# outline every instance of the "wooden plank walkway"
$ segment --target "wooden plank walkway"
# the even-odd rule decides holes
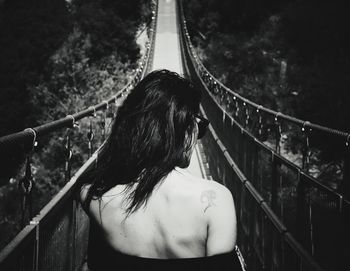
[[[178,32],[179,31],[177,22],[176,7],[176,0],[159,0],[158,11],[158,17],[157,21],[155,43],[153,64],[152,68],[153,70],[162,69],[167,69],[183,75],[183,72],[181,60],[181,54],[179,37]],[[208,178],[204,165],[202,157],[203,154],[197,144],[191,159],[191,163],[187,170],[193,175],[204,178]]]

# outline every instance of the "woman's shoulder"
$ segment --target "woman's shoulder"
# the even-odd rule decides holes
[[[211,209],[215,212],[219,210],[224,210],[228,212],[234,211],[234,204],[232,194],[228,188],[221,184],[215,181],[207,181],[201,188],[198,192],[200,193],[200,200],[204,208],[204,212],[210,214]]]
[[[193,176],[190,177],[193,179],[193,183],[195,187],[195,191],[201,196],[199,197],[205,197],[209,196],[210,197],[220,199],[224,199],[230,201],[232,200],[232,194],[228,188],[220,183],[214,180],[210,180]]]
[[[227,187],[220,183],[214,180],[208,180],[204,182],[203,183],[203,189],[215,191],[214,192],[219,195],[228,197],[226,196],[232,195],[230,191]]]
[[[183,181],[176,182],[178,187],[177,192],[172,192],[178,194],[185,195],[193,201],[198,203],[191,206],[199,205],[200,210],[206,214],[209,209],[224,209],[228,212],[234,211],[234,204],[232,194],[230,190],[226,187],[218,182],[214,180],[209,180],[198,177],[185,172],[186,173],[180,172]]]

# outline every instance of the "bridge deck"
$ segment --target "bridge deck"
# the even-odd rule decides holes
[[[157,21],[155,43],[154,56],[152,68],[153,70],[162,69],[167,69],[178,73],[183,74],[181,59],[180,41],[179,40],[176,10],[176,0],[159,0],[158,11],[158,17]],[[196,176],[207,178],[204,168],[202,153],[197,145],[192,157],[190,165],[188,169],[190,173]]]

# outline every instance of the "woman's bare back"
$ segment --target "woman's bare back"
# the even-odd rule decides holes
[[[236,220],[232,196],[226,188],[215,182],[197,178],[191,175],[182,169],[175,169],[154,190],[147,203],[126,218],[126,211],[127,203],[125,199],[127,195],[124,191],[124,185],[116,186],[103,195],[101,201],[93,200],[90,206],[90,214],[103,233],[106,242],[117,251],[130,255],[151,258],[178,258],[201,257],[226,252],[232,250],[235,244],[236,232]],[[83,190],[83,198],[86,190]]]

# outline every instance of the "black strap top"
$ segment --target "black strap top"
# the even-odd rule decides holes
[[[205,257],[191,258],[162,259],[152,258],[146,258],[128,255],[117,251],[110,246],[98,236],[99,234],[95,231],[90,231],[88,254],[88,268],[93,271],[118,270],[134,271],[161,270],[168,271],[172,270],[185,271],[192,271],[199,270],[197,271],[214,270],[231,271],[242,270],[240,262],[236,252],[232,252]]]

